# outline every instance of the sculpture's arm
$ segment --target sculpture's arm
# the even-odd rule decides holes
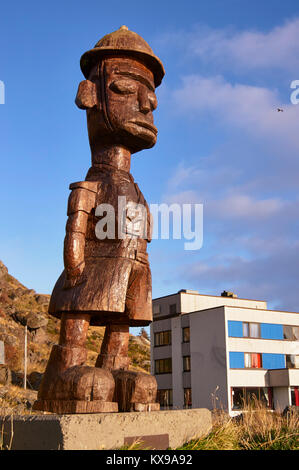
[[[66,226],[66,234],[64,242],[64,264],[66,273],[65,288],[72,287],[76,284],[84,269],[85,265],[84,255],[85,247],[85,241],[88,217],[93,207],[94,209],[97,190],[97,183],[91,182],[79,182],[70,185],[71,192],[68,203],[68,218]]]
[[[135,187],[138,195],[138,203],[143,205],[144,208],[145,206],[146,212],[146,220],[144,220],[145,226],[144,224],[144,229],[143,238],[145,238],[147,242],[151,242],[152,238],[153,229],[153,225],[154,221],[148,205],[142,193],[141,192],[137,183],[135,183]]]
[[[147,203],[145,202],[146,203],[147,215],[147,238],[146,236],[147,242],[149,242],[150,243],[152,239],[153,229],[154,220]]]

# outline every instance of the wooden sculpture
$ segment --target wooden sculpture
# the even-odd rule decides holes
[[[77,107],[86,110],[92,164],[84,181],[71,184],[67,215],[66,234],[64,244],[64,269],[55,286],[50,301],[49,314],[61,319],[59,344],[53,346],[34,409],[60,413],[67,413],[158,410],[160,405],[156,401],[157,384],[154,377],[145,373],[129,371],[128,347],[129,339],[129,326],[147,326],[152,320],[151,275],[146,249],[151,235],[151,220],[148,206],[138,186],[130,173],[131,154],[156,145],[157,130],[153,123],[153,111],[157,105],[155,89],[161,82],[164,74],[163,65],[145,41],[137,34],[122,25],[120,29],[105,36],[81,58],[81,68],[86,80],[80,83],[76,99]],[[106,326],[104,339],[95,367],[85,366],[87,351],[85,345],[89,325]],[[112,207],[115,217],[112,227],[112,236],[104,238],[97,235],[97,225],[107,207]]]

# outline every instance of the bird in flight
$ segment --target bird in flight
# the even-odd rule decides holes
[[[279,112],[283,112],[283,109],[281,108],[277,108],[278,113]]]

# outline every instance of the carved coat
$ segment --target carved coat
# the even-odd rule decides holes
[[[131,174],[121,170],[117,170],[105,164],[101,164],[96,167],[92,167],[87,174],[86,181],[70,184],[71,193],[69,199],[68,216],[77,211],[88,212],[87,226],[85,236],[84,256],[85,268],[75,286],[66,288],[65,284],[66,274],[64,269],[56,284],[50,300],[49,313],[59,318],[63,312],[74,313],[91,313],[91,325],[104,325],[114,323],[120,324],[124,323],[133,326],[139,326],[148,325],[152,320],[151,274],[146,250],[151,234],[151,219],[148,206],[138,186],[135,182]],[[95,214],[96,208],[103,203],[112,205],[115,211],[115,239],[98,239],[96,235],[96,224],[100,219]],[[129,211],[119,213],[119,196],[126,196],[126,202],[134,208],[135,204],[139,204],[146,208],[140,221],[142,237],[131,236],[133,226]],[[121,216],[124,221],[124,234],[119,237],[118,228]]]

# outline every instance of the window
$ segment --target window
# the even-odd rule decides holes
[[[228,336],[231,337],[241,337],[260,338],[260,324],[258,323],[254,323],[238,321],[229,320],[228,323]]]
[[[242,388],[233,387],[231,392],[232,398],[232,402],[231,406],[233,410],[239,410],[243,408],[244,406],[244,389]]]
[[[177,312],[177,308],[176,304],[173,304],[169,305],[169,312],[171,315],[175,315]]]
[[[283,328],[283,335],[284,339],[296,341],[299,341],[299,328],[298,326],[294,326],[284,325]]]
[[[291,405],[294,406],[298,406],[299,408],[299,387],[297,386],[293,387],[291,387]]]
[[[280,340],[284,340],[299,341],[299,326],[294,326],[278,324],[264,323],[256,323],[228,320],[228,336],[231,337],[258,338],[265,339]]]
[[[153,304],[153,314],[157,314],[161,313],[161,305],[159,304]]]
[[[245,368],[261,368],[262,366],[262,357],[260,353],[244,353],[244,364]]]
[[[260,324],[256,323],[249,323],[249,334],[251,338],[260,338]]]
[[[165,358],[167,359],[163,359],[155,360],[155,374],[162,374],[171,373],[172,371],[172,359],[170,358]]]
[[[184,408],[191,408],[192,406],[192,395],[191,388],[184,388]]]
[[[172,407],[173,403],[173,393],[172,389],[162,389],[157,391],[157,399],[161,406],[164,407]]]
[[[244,322],[243,325],[243,337],[258,338],[260,338],[260,324],[256,323],[252,323]]]
[[[245,322],[243,324],[243,337],[249,337],[249,323]]]
[[[183,356],[183,371],[186,372],[190,371],[191,369],[191,361],[190,356]]]
[[[190,328],[188,327],[186,327],[182,329],[183,331],[183,342],[190,342]]]
[[[273,391],[271,387],[257,387],[255,388],[251,387],[232,387],[232,410],[240,410],[245,407],[250,406],[254,407],[258,401],[268,408],[273,409]]]
[[[285,355],[281,354],[263,353],[253,353],[233,352],[229,352],[230,369],[252,368],[275,369],[281,369],[286,367],[285,362]],[[291,356],[287,356],[287,365],[289,362],[289,367],[292,368],[294,367],[299,368],[299,356],[292,356],[298,358],[296,362]],[[291,365],[296,364],[298,365]]]
[[[229,355],[230,369],[252,368],[277,369],[285,368],[285,357],[283,354],[261,353],[252,353],[234,352],[230,352]],[[287,356],[287,363],[289,363],[289,367],[294,368],[294,367],[299,368],[299,356],[291,356]],[[297,363],[295,359],[291,357],[297,357]]]
[[[159,346],[170,345],[171,343],[171,330],[167,330],[167,331],[158,332],[154,334],[154,343],[155,347]]]
[[[286,368],[291,369],[296,368],[294,369],[299,369],[299,356],[297,355],[286,355]]]

